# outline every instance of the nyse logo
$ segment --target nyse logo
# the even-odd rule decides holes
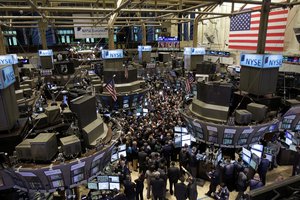
[[[251,59],[249,58],[245,60],[246,64],[252,66],[261,66],[262,64],[261,60],[257,59]]]
[[[12,64],[12,59],[10,59],[6,58],[8,59],[0,59],[0,65]]]

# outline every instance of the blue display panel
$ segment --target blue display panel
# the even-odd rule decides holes
[[[197,48],[185,47],[184,50],[184,55],[204,55],[206,54],[205,50],[206,49],[201,47]]]
[[[12,66],[6,66],[0,69],[1,70],[0,75],[0,89],[2,89],[6,88],[12,84],[16,81],[13,68]]]
[[[123,50],[121,49],[117,49],[115,50],[102,50],[102,58],[105,59],[111,59],[122,58],[124,57]]]
[[[50,50],[39,50],[38,52],[39,56],[43,57],[44,56],[53,56],[53,52],[52,49],[48,49]]]
[[[283,58],[283,56],[281,55],[272,55],[250,54],[241,54],[240,63],[240,65],[245,66],[253,67],[258,68],[277,68],[282,66]]]
[[[149,52],[153,51],[152,50],[152,46],[138,46],[138,51]]]

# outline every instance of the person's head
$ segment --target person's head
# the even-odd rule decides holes
[[[254,179],[258,181],[260,181],[260,177],[258,173],[256,173],[253,178]]]
[[[185,180],[184,176],[181,176],[179,180],[180,180],[183,184]]]
[[[263,156],[264,160],[266,157],[266,155],[264,153]]]
[[[156,179],[159,179],[160,178],[160,174],[157,170],[156,172],[153,173],[155,174],[153,174]]]
[[[172,168],[173,167],[175,166],[175,162],[173,160],[171,163]]]

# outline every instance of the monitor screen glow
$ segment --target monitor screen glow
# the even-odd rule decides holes
[[[127,156],[126,151],[120,151],[122,152],[118,152],[119,159],[120,158],[122,154],[125,158]]]
[[[250,163],[250,157],[246,156],[248,155],[243,154],[242,157],[243,161],[248,164]]]
[[[287,139],[286,137],[285,142],[287,145],[291,145],[292,144],[292,140],[288,138]]]
[[[254,149],[251,149],[251,152],[256,155],[260,158],[261,158],[262,154],[262,152]]]
[[[118,150],[121,151],[127,150],[126,149],[126,144],[124,144],[119,146],[118,145]]]
[[[109,183],[109,188],[110,190],[114,190],[115,189],[120,190],[120,183],[111,183],[113,182]]]
[[[255,144],[254,145],[253,144],[251,148],[256,150],[263,151],[263,145]]]
[[[113,182],[118,183],[120,182],[119,177],[120,176],[109,176],[109,182]]]
[[[244,154],[248,156],[249,157],[251,157],[251,152],[247,149],[243,147],[242,152]]]
[[[251,168],[252,167],[255,171],[257,167],[257,163],[253,160],[251,160],[249,164]]]
[[[108,190],[109,188],[109,183],[107,182],[99,182],[98,185],[98,189],[101,190]]]
[[[182,143],[182,147],[184,147],[186,145],[190,146],[191,144],[191,140],[183,140]]]
[[[98,184],[95,182],[88,182],[88,189],[93,189],[97,190],[98,188]]]

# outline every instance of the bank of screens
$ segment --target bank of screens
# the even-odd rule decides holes
[[[174,126],[174,132],[177,133],[183,133],[187,134],[188,132],[187,128],[183,127],[176,126],[175,128]]]
[[[249,150],[243,147],[242,150],[242,158],[245,163],[249,164],[250,163],[251,153]]]
[[[120,183],[119,176],[99,176],[97,177],[98,185],[98,189],[101,190],[116,190],[114,189],[120,190]]]
[[[126,144],[122,145],[121,145],[116,148],[112,151],[111,160],[111,162],[113,162],[117,160],[122,156],[126,157],[127,156],[126,151]]]

